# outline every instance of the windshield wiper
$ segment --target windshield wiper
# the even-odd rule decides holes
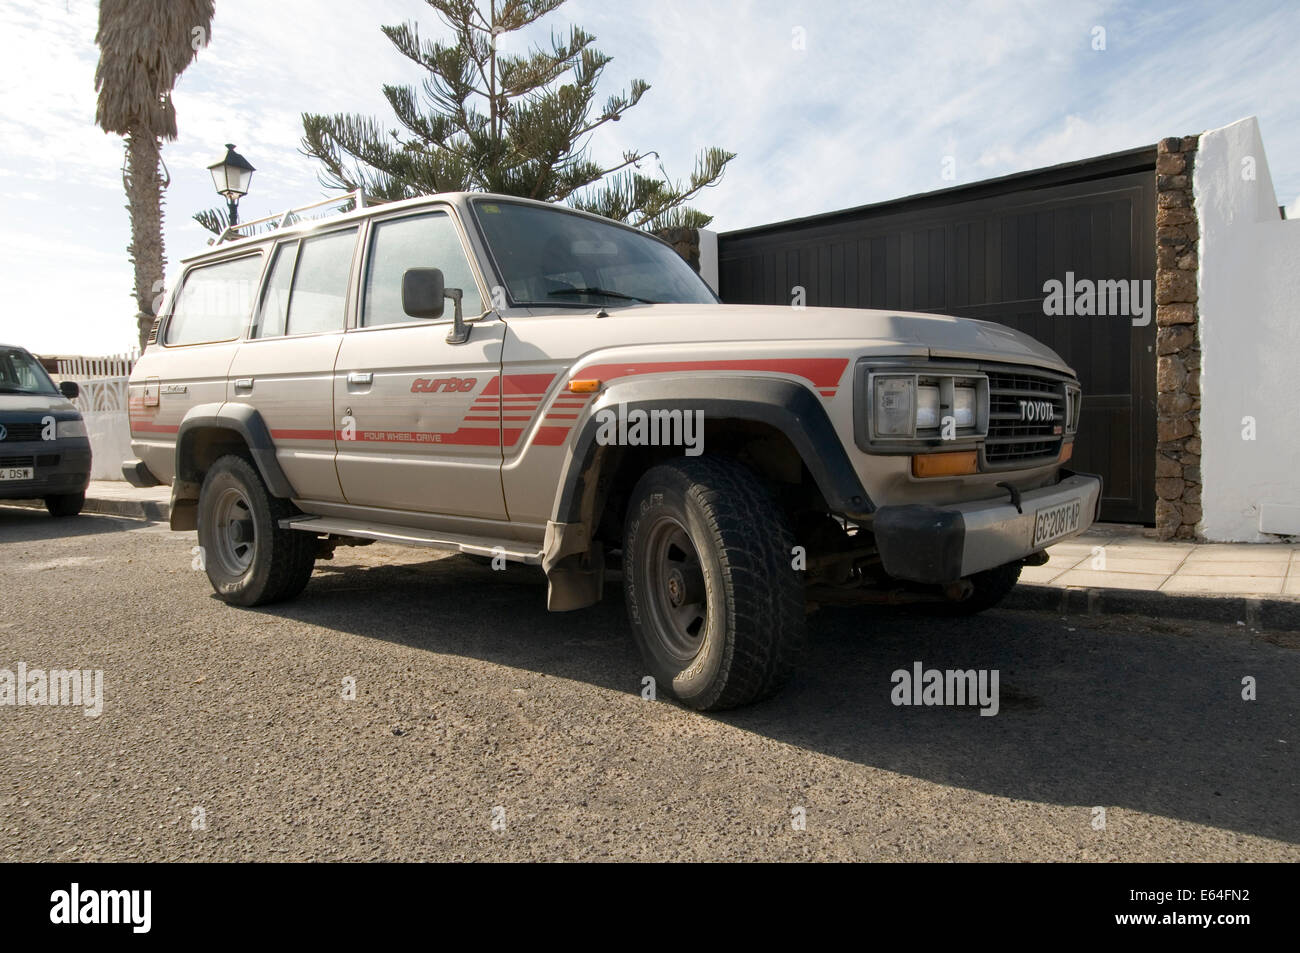
[[[580,288],[568,288],[555,290],[548,293],[549,296],[578,294],[589,295],[600,295],[608,297],[645,303],[661,303],[656,301],[596,287],[582,287]]]

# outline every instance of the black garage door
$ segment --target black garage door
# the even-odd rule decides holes
[[[719,235],[719,294],[728,303],[790,304],[794,287],[804,287],[807,305],[938,312],[999,322],[1026,332],[1056,350],[1079,373],[1085,394],[1083,420],[1071,467],[1104,476],[1103,520],[1154,523],[1155,395],[1155,306],[1149,295],[1150,324],[1136,327],[1128,316],[1049,316],[1043,313],[1044,283],[1051,279],[1144,280],[1151,296],[1154,284],[1155,148],[1151,147],[881,204]]]

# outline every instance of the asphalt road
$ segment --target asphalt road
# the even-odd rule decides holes
[[[642,673],[615,585],[598,608],[548,615],[540,573],[519,566],[499,573],[461,557],[385,546],[339,550],[294,603],[257,610],[231,609],[214,598],[204,574],[191,568],[194,535],[122,519],[91,517],[55,522],[42,512],[0,506],[0,669],[103,669],[104,704],[99,718],[67,706],[0,707],[0,860],[466,859],[479,860],[689,859],[1036,860],[1300,860],[1299,639],[1235,626],[999,611],[959,623],[875,610],[824,610],[812,617],[808,653],[797,680],[779,697],[748,709],[709,717],[640,696]],[[1002,709],[990,718],[969,707],[895,707],[890,674],[917,661],[928,667],[998,669]],[[1257,679],[1257,701],[1240,697],[1245,676]],[[355,679],[356,700],[343,698],[348,678]]]

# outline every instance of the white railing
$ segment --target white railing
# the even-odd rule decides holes
[[[57,374],[60,380],[73,380],[79,385],[80,393],[75,403],[85,422],[92,452],[92,480],[122,480],[121,463],[132,456],[128,412],[128,378],[138,355],[134,350],[130,353],[103,357],[79,357],[62,358],[57,361]]]
[[[129,353],[103,357],[75,357],[57,360],[59,379],[76,381],[80,388],[80,395],[74,402],[83,413],[122,412],[127,411],[127,380],[139,353],[133,351]]]

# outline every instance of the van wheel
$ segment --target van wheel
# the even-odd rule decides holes
[[[49,495],[44,498],[44,503],[50,515],[54,517],[69,517],[78,515],[84,506],[85,496],[84,491],[79,493]]]
[[[219,458],[208,471],[200,492],[197,523],[198,538],[207,575],[218,596],[228,604],[254,606],[291,598],[301,592],[309,578],[314,564],[316,540],[311,534],[281,528],[278,521],[297,513],[289,502],[271,495],[254,466],[244,457],[230,455]]]
[[[792,566],[793,535],[784,514],[749,470],[729,459],[702,457],[655,466],[640,479],[632,494],[625,522],[623,549],[624,591],[634,637],[652,676],[685,704],[699,710],[720,710],[750,703],[772,694],[788,680],[803,641],[805,621],[803,584]]]

